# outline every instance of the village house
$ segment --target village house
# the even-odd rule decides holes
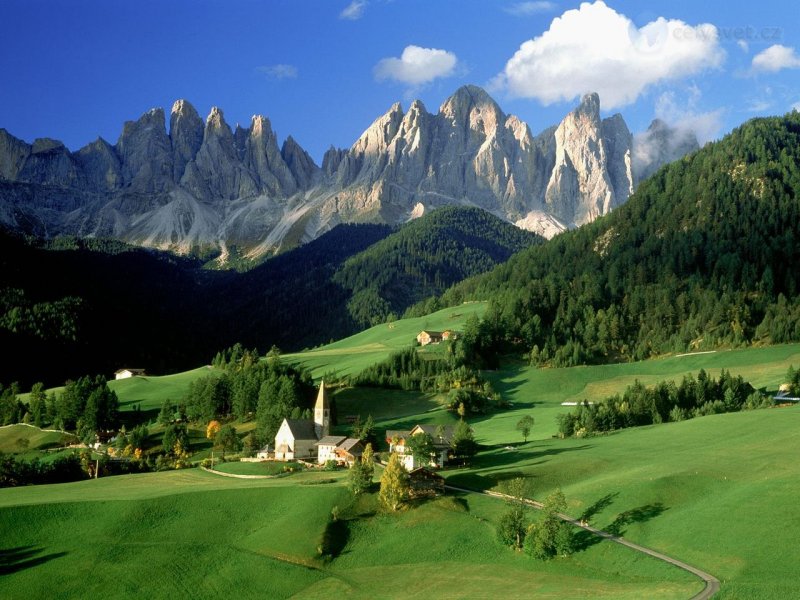
[[[275,460],[313,459],[317,455],[318,442],[329,435],[330,421],[330,404],[324,382],[321,381],[317,398],[314,409],[314,420],[300,419],[284,419],[275,437]]]
[[[417,342],[422,346],[433,344],[438,344],[443,340],[443,336],[442,332],[423,330],[417,336]]]
[[[351,467],[355,464],[356,460],[360,460],[364,451],[364,447],[360,440],[355,438],[348,438],[335,449],[337,464],[344,465]]]
[[[444,426],[434,425],[417,425],[410,430],[386,430],[386,438],[390,452],[399,453],[402,464],[410,472],[420,467],[441,467],[446,464],[455,428],[451,425]],[[427,462],[414,457],[407,447],[406,442],[411,436],[425,433],[431,435],[435,452]]]
[[[338,446],[347,439],[346,436],[325,436],[317,442],[317,462],[320,464],[324,464],[330,460],[336,461],[336,455],[335,451]]]
[[[115,380],[125,379],[137,376],[145,376],[145,369],[137,368],[123,368],[118,370],[114,372]]]

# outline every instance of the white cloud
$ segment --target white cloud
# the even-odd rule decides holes
[[[507,63],[503,72],[494,79],[493,86],[505,90],[512,96],[534,98],[546,104],[561,101],[569,101],[589,91],[598,91],[604,108],[615,108],[633,103],[647,87],[663,81],[674,80],[720,65],[726,56],[719,43],[719,31],[711,24],[691,26],[679,20],[667,20],[661,17],[639,28],[626,16],[618,13],[599,0],[592,4],[584,3],[577,9],[568,11],[553,20],[548,31],[533,39],[525,42]]]
[[[437,78],[449,76],[453,74],[458,63],[457,57],[454,53],[439,49],[425,48],[409,44],[404,50],[400,58],[393,57],[381,59],[374,69],[375,78],[379,81],[388,79],[414,86],[423,85],[432,81]]]
[[[361,18],[367,5],[367,0],[352,0],[350,4],[342,10],[339,16],[340,19],[351,20],[357,20]]]
[[[695,134],[701,146],[707,142],[719,138],[723,124],[724,109],[720,109],[704,112],[698,112],[698,104],[702,95],[698,87],[693,85],[688,88],[686,98],[681,100],[674,90],[668,91],[661,94],[658,98],[655,105],[655,116],[681,130],[691,131]]]
[[[800,68],[800,58],[794,48],[776,44],[764,50],[753,57],[751,69],[752,73],[765,72],[777,72],[783,69]]]
[[[261,66],[256,68],[257,71],[267,76],[268,78],[280,80],[285,79],[295,79],[298,75],[298,68],[289,64],[274,64],[276,65]]]
[[[504,11],[515,16],[529,16],[540,13],[553,11],[558,6],[553,2],[540,0],[538,1],[530,1],[518,2],[504,8]]]
[[[800,101],[799,101],[791,105],[791,110],[800,112]]]
[[[737,44],[745,53],[749,52],[749,45],[747,41],[743,39],[739,39],[738,41],[737,39]]]

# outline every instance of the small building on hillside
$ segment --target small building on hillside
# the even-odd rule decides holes
[[[423,330],[417,336],[417,342],[422,346],[433,344],[438,344],[443,340],[443,336],[442,332]]]
[[[390,452],[397,452],[400,456],[402,464],[410,472],[419,467],[442,467],[447,463],[455,428],[451,425],[444,426],[434,425],[418,425],[409,430],[386,430],[386,440],[389,445]],[[406,444],[407,440],[412,436],[425,433],[431,435],[435,452],[428,461],[421,461],[413,456]]]
[[[425,467],[418,467],[409,473],[409,482],[410,492],[412,497],[420,497],[440,495],[445,493],[445,479],[441,476]]]
[[[270,456],[270,448],[269,444],[267,444],[257,452],[256,457],[259,459],[265,460],[269,458]]]
[[[459,335],[460,334],[456,331],[452,330],[446,330],[442,332],[442,339],[445,341],[450,340],[454,340],[458,339]]]
[[[275,437],[275,460],[309,459],[318,458],[317,446],[318,442],[328,436],[330,424],[330,404],[324,382],[321,381],[317,398],[314,409],[314,419],[284,419]]]
[[[146,376],[145,369],[137,368],[123,368],[115,371],[114,375],[116,380],[124,379],[139,376]]]

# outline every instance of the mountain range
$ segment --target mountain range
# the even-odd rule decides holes
[[[620,114],[601,120],[598,94],[588,94],[560,123],[534,136],[526,123],[503,112],[495,101],[480,87],[464,86],[447,99],[434,115],[418,100],[405,112],[398,103],[373,122],[349,149],[328,149],[320,167],[291,136],[280,145],[267,117],[254,116],[248,128],[228,126],[221,109],[213,107],[204,122],[189,101],[179,100],[172,105],[167,132],[165,112],[158,107],[125,124],[114,146],[101,138],[73,153],[58,141],[42,137],[28,144],[0,128],[0,223],[10,229],[45,238],[63,235],[117,239],[134,245],[217,257],[224,264],[232,254],[254,260],[308,242],[342,222],[401,224],[443,205],[477,206],[509,222],[549,237],[565,229],[588,223],[626,201],[640,181],[661,166],[699,147],[693,134],[655,120],[647,132],[633,136]]]

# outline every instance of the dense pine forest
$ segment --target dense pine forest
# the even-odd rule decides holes
[[[756,119],[745,124],[721,140],[664,168],[643,183],[626,204],[593,223],[518,254],[489,273],[466,280],[447,291],[438,301],[449,306],[465,300],[487,299],[492,302],[482,328],[484,357],[505,352],[524,352],[533,364],[564,366],[596,362],[643,359],[657,354],[761,343],[777,343],[800,340],[800,304],[797,270],[800,248],[800,114],[794,112],[784,117]]]

